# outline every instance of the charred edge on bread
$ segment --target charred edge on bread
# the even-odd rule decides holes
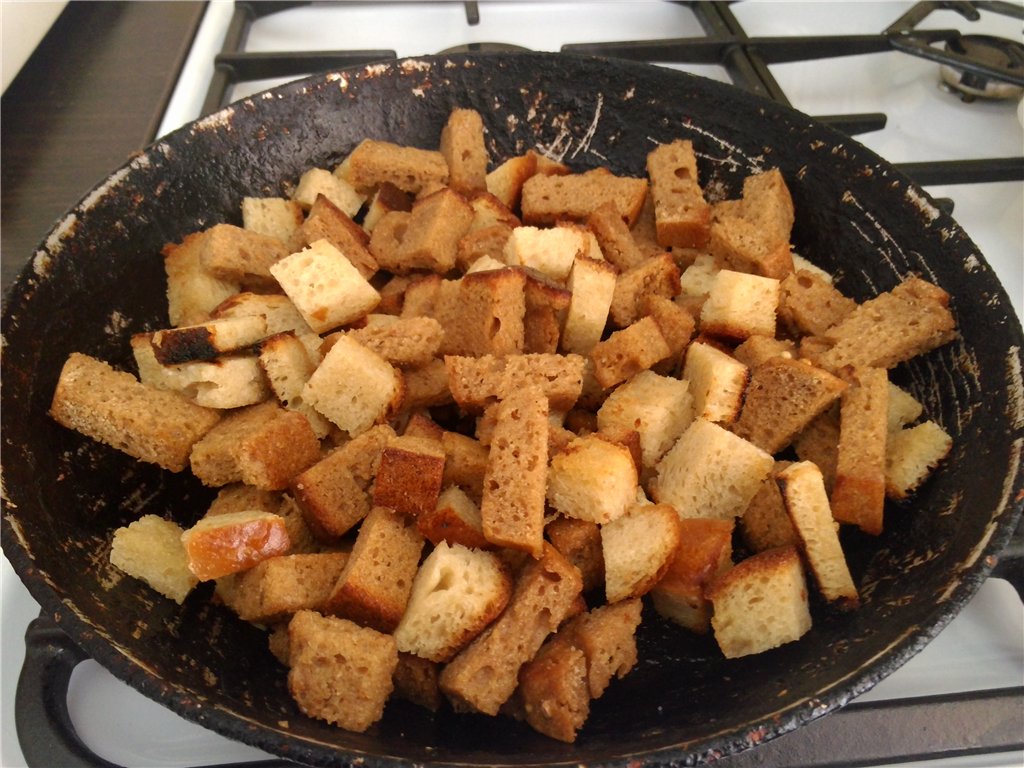
[[[214,343],[214,336],[206,327],[199,327],[188,329],[180,329],[168,334],[157,332],[152,338],[151,343],[156,359],[163,365],[170,365],[199,360],[210,360],[216,358],[220,353]]]

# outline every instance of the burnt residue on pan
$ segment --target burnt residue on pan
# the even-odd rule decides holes
[[[247,99],[164,138],[121,168],[68,213],[33,256],[3,305],[3,549],[37,600],[84,649],[120,678],[189,719],[294,761],[314,765],[480,764],[515,765],[697,764],[761,743],[841,706],[901,665],[942,628],[979,587],[1014,528],[1024,501],[1021,456],[1024,434],[1021,331],[1005,293],[973,243],[924,193],[870,151],[799,113],[713,81],[650,66],[555,54],[437,56],[375,65],[315,76]],[[112,569],[107,561],[110,531],[146,512],[188,525],[201,515],[213,494],[188,474],[175,475],[138,463],[57,426],[46,414],[59,369],[70,351],[86,352],[130,370],[129,334],[166,327],[161,247],[218,222],[239,223],[243,195],[282,195],[309,166],[332,168],[366,136],[433,149],[452,107],[475,107],[484,117],[492,161],[534,149],[583,170],[603,165],[620,174],[643,175],[648,151],[658,143],[689,137],[698,151],[702,182],[715,200],[736,195],[749,172],[778,166],[790,185],[796,209],[794,249],[836,275],[843,292],[862,300],[917,272],[950,292],[962,339],[896,370],[893,380],[911,390],[954,438],[954,455],[910,502],[889,507],[886,533],[876,540],[848,530],[842,535],[864,603],[858,611],[837,614],[815,603],[813,630],[801,641],[755,657],[725,661],[710,638],[695,637],[652,617],[642,625],[639,666],[598,700],[575,746],[553,742],[510,720],[424,711],[403,702],[389,703],[383,720],[364,734],[351,734],[301,715],[286,692],[286,671],[269,652],[265,633],[230,616],[202,588],[180,607]]]

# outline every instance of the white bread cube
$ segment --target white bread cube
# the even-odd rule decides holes
[[[243,228],[252,231],[277,238],[287,244],[294,244],[304,219],[303,210],[298,201],[275,197],[262,198],[252,197],[244,197],[241,206]]]
[[[118,529],[114,532],[110,557],[111,564],[128,575],[144,581],[159,593],[181,604],[199,581],[189,569],[186,551],[181,539],[183,529],[173,522],[154,515],[144,515],[127,526]]]
[[[700,327],[702,332],[735,340],[741,340],[757,334],[773,337],[775,333],[776,317],[781,292],[779,280],[726,269],[721,269],[714,277],[706,300],[701,308]]]
[[[714,346],[703,342],[693,342],[687,349],[682,378],[688,381],[693,400],[695,418],[702,418],[715,423],[730,424],[738,418],[743,406],[745,392],[750,379],[750,372],[747,366]]]
[[[569,517],[604,524],[622,516],[635,499],[638,479],[636,467],[629,449],[622,445],[593,434],[573,439],[564,450],[553,457],[550,464],[547,481],[547,501],[556,510]]]
[[[923,405],[909,393],[896,385],[890,382],[889,386],[887,430],[893,432],[917,420],[923,412]]]
[[[504,260],[509,265],[519,265],[535,269],[560,282],[564,282],[568,276],[576,256],[585,253],[589,245],[581,230],[565,227],[557,227],[545,229],[529,226],[515,227],[504,247]]]
[[[614,267],[606,261],[580,256],[574,260],[567,282],[567,287],[572,293],[561,337],[561,346],[566,351],[586,356],[600,340],[606,326],[617,280],[617,273]]]
[[[859,602],[859,596],[846,562],[838,535],[839,524],[833,518],[821,471],[813,462],[803,461],[788,466],[777,475],[786,508],[799,538],[805,557],[823,595],[826,599],[843,607],[855,607]]]
[[[799,639],[811,628],[806,581],[798,552],[792,546],[765,551],[746,559],[727,571],[709,586],[707,594],[713,604],[712,628],[720,649],[728,659],[762,652]]]
[[[334,424],[354,437],[387,418],[398,406],[405,390],[401,374],[381,356],[348,336],[342,336],[327,353],[304,387],[302,395],[303,399]]]
[[[322,195],[348,216],[353,217],[357,214],[367,198],[355,190],[347,181],[337,174],[321,168],[311,168],[302,174],[292,196],[295,201],[308,211],[315,202],[318,195]]]
[[[307,248],[282,259],[271,267],[271,272],[312,329],[318,333],[323,333],[363,317],[380,303],[380,295],[343,254],[326,240],[320,239]]]
[[[655,467],[656,475],[652,480],[650,489],[654,502],[672,504],[682,518],[728,519],[741,516],[774,466],[774,457],[747,441],[704,419],[697,418]]]
[[[659,375],[648,370],[638,373],[610,394],[597,413],[598,429],[603,432],[613,432],[617,430],[634,430],[639,434],[643,467],[652,467],[674,443],[693,420],[693,405],[687,381]]]
[[[694,262],[683,271],[680,277],[680,296],[694,298],[702,298],[707,296],[710,291],[720,267],[717,261],[711,254],[701,253],[694,258]]]
[[[938,424],[929,420],[915,426],[889,433],[886,448],[886,493],[890,498],[903,499],[910,495],[931,473],[948,454],[952,447],[952,439]]]
[[[218,277],[208,271],[201,262],[202,244],[205,233],[195,233],[188,236],[179,244],[168,244],[162,250],[167,281],[166,291],[169,321],[174,326],[194,324],[208,318],[216,306],[239,290],[239,282]]]
[[[626,514],[600,527],[605,573],[605,586],[606,598],[609,603],[642,596],[651,590],[666,573],[679,547],[682,533],[680,516],[670,505],[638,503],[631,506]]]
[[[411,653],[438,663],[446,662],[470,642],[503,610],[511,595],[512,580],[501,560],[493,553],[441,541],[422,563],[415,577],[405,613],[393,634],[399,651]]]
[[[315,434],[321,439],[329,433],[331,424],[302,399],[303,390],[319,361],[312,360],[305,345],[292,333],[281,333],[267,339],[261,344],[258,360],[271,389],[281,404],[285,407],[303,414],[308,419]]]

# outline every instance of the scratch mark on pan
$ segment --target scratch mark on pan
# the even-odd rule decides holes
[[[600,121],[604,100],[602,92],[596,95],[596,103],[593,117],[587,130],[570,156],[575,159],[581,151],[588,150],[593,139]]]

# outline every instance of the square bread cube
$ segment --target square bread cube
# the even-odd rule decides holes
[[[320,168],[311,168],[302,174],[292,196],[293,200],[306,210],[312,208],[318,196],[322,195],[348,216],[353,217],[358,213],[366,199],[366,195],[359,193],[344,179],[328,170]]]
[[[627,327],[617,331],[603,341],[598,342],[591,350],[589,358],[593,363],[594,378],[601,387],[607,389],[629,378],[639,372],[650,368],[671,355],[671,351],[655,319],[650,316],[645,316]]]
[[[264,560],[287,553],[290,549],[291,543],[284,519],[273,513],[257,510],[228,512],[201,518],[196,524],[182,533],[181,540],[186,553],[189,570],[201,581],[216,579],[253,568]]]
[[[548,472],[547,493],[548,503],[557,511],[569,517],[604,524],[624,515],[635,500],[638,475],[632,455],[627,447],[610,441],[597,434],[574,438],[565,449],[552,458]]]
[[[769,650],[802,637],[811,627],[807,587],[800,555],[793,546],[762,552],[742,561],[708,586],[708,596],[713,605],[712,625],[716,641],[726,658],[736,658]]]
[[[573,265],[575,258],[586,251],[587,243],[581,231],[574,228],[558,227],[543,229],[530,226],[521,226],[513,229],[511,234],[504,247],[504,261],[509,265],[533,268],[559,282],[565,281]]]
[[[370,235],[345,212],[321,193],[316,198],[298,233],[299,244],[293,251],[322,239],[326,240],[343,253],[364,278],[369,280],[377,272],[379,265],[369,249]]]
[[[633,503],[626,513],[601,526],[602,549],[605,571],[605,592],[608,603],[644,596],[658,583],[670,567],[680,545],[682,532],[680,517],[671,505],[661,504]]]
[[[458,192],[465,194],[478,190],[486,190],[486,173],[489,159],[484,140],[484,128],[481,115],[474,109],[457,108],[452,110],[446,124],[442,130],[440,140],[440,152],[444,157],[449,170],[449,185]]]
[[[701,332],[733,340],[742,340],[756,334],[775,336],[776,318],[780,294],[780,280],[726,269],[718,270],[713,280],[707,298],[702,307],[700,317]]]
[[[341,252],[326,240],[318,240],[305,249],[287,256],[272,266],[270,270],[311,328],[318,333],[323,333],[358,319],[369,313],[380,302],[380,295]]]
[[[426,438],[402,435],[392,438],[382,452],[374,486],[373,505],[387,507],[414,518],[435,510],[441,489],[445,462],[445,452],[437,441]]]
[[[299,230],[303,222],[303,210],[300,204],[294,200],[276,197],[243,197],[241,211],[244,229],[276,238],[288,246],[297,243]]]
[[[415,269],[425,269],[442,275],[456,267],[459,240],[468,232],[473,220],[473,210],[465,198],[450,188],[443,188],[416,201],[413,205],[402,239],[391,260],[379,262],[382,267],[403,274]]]
[[[689,388],[693,398],[694,416],[716,423],[729,424],[735,421],[740,415],[750,377],[750,370],[745,365],[711,344],[695,340],[687,349],[682,378],[689,382]]]
[[[206,233],[198,232],[186,236],[181,243],[167,243],[161,251],[167,282],[166,292],[169,322],[174,326],[195,324],[208,319],[219,304],[241,290],[238,281],[216,277],[201,264],[202,241]]]
[[[271,266],[288,254],[288,246],[276,238],[230,224],[222,223],[209,228],[200,241],[200,262],[202,267],[217,278],[238,283],[246,289],[274,289],[275,282],[269,270]]]
[[[490,544],[484,535],[482,517],[479,507],[468,494],[457,485],[451,485],[440,494],[435,510],[417,516],[417,528],[426,539],[436,546],[443,541],[479,549],[488,548]]]
[[[639,434],[643,467],[652,467],[680,436],[693,420],[693,405],[687,381],[659,375],[651,371],[642,371],[613,391],[606,399],[597,414],[597,426],[603,433],[613,428],[634,430]]]
[[[651,186],[651,195],[654,201],[657,241],[662,247],[702,247],[708,242],[711,219],[711,210],[705,199],[699,181],[696,157],[691,140],[677,140],[667,144],[661,144],[648,154],[646,165]]]
[[[383,421],[398,408],[404,394],[404,384],[401,374],[378,354],[348,336],[339,338],[309,379],[303,390],[303,399],[333,423],[353,437],[365,431],[375,424]]]
[[[322,615],[313,611],[299,611],[288,624],[289,658],[288,688],[299,707],[308,716],[328,721],[350,731],[363,732],[382,717],[385,704],[393,689],[392,679],[398,663],[398,652],[392,637],[346,620]]]
[[[947,456],[952,448],[952,440],[949,434],[934,421],[929,420],[917,425],[890,433],[887,443],[886,458],[886,494],[891,498],[902,499],[907,497],[923,483],[932,472]]]
[[[656,474],[651,483],[652,499],[658,502],[672,504],[682,518],[732,519],[742,514],[774,466],[774,459],[770,454],[717,425],[699,417],[689,427],[655,467]]]
[[[242,620],[266,625],[276,624],[287,620],[300,610],[320,610],[342,571],[348,556],[345,552],[323,552],[319,553],[287,554],[268,558],[249,570],[218,580],[217,593],[228,607],[237,613]]]
[[[617,277],[616,269],[606,261],[580,257],[574,261],[567,282],[567,287],[572,293],[561,337],[561,348],[568,352],[587,355],[600,340],[604,332],[614,294]]]
[[[185,547],[181,540],[183,529],[174,522],[152,515],[144,515],[127,526],[119,528],[114,532],[109,560],[113,566],[130,576],[142,580],[159,593],[181,604],[199,581],[189,568]]]

